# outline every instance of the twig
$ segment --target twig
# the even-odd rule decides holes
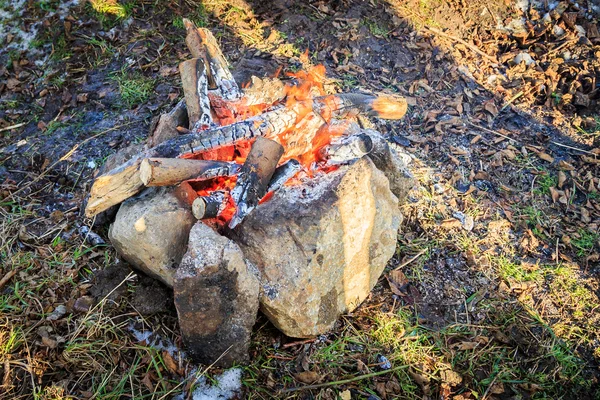
[[[578,151],[584,153],[596,156],[597,154],[593,152],[577,148],[559,143],[558,142],[550,141],[550,143],[560,147],[568,148],[569,149]]]
[[[5,274],[3,278],[1,279],[0,280],[0,289],[2,289],[11,278],[17,273],[17,269],[14,269]]]
[[[98,133],[88,138],[77,144],[70,150],[58,160],[51,165],[47,168],[39,175],[34,179],[27,184],[23,186],[16,191],[10,194],[9,196],[13,196],[19,193],[32,185],[37,182],[41,179],[61,162],[67,159],[82,145],[93,139],[94,139],[104,134],[122,127],[130,125],[134,123],[134,121],[130,121],[130,122],[117,126],[108,129]]]
[[[495,63],[498,62],[496,58],[487,54],[482,51],[476,46],[465,41],[457,37],[447,34],[442,31],[435,28],[427,27],[424,28],[439,35],[455,41],[460,43],[466,46],[473,51],[483,57]]]
[[[317,340],[315,339],[317,338],[313,338],[311,339],[307,339],[305,340],[288,343],[283,345],[282,348],[286,348],[293,347],[299,345],[311,343]]]
[[[578,39],[571,39],[566,41],[557,47],[549,51],[545,54],[547,56],[552,54],[560,50],[570,43],[573,43],[578,41]]]
[[[280,393],[287,393],[299,391],[304,390],[308,390],[340,385],[354,382],[386,374],[408,368],[408,365],[405,365],[397,367],[391,369],[372,373],[363,375],[348,379],[312,385],[308,385],[300,387],[294,387],[286,389],[281,390]]]
[[[423,249],[413,257],[407,261],[403,263],[397,267],[392,271],[394,271],[398,270],[406,266],[414,261],[428,250],[429,249]]]
[[[466,123],[476,128],[489,133],[496,135],[515,142],[518,143],[518,141],[517,140],[503,134],[494,130],[489,129],[479,125],[473,123],[469,121]]]
[[[14,125],[3,128],[0,129],[0,132],[2,132],[17,128],[18,128],[27,124],[27,122],[23,122]]]

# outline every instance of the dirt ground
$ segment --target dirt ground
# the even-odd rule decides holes
[[[410,106],[406,118],[397,122],[373,121],[382,133],[416,157],[412,170],[418,182],[403,206],[404,220],[396,255],[370,297],[357,311],[342,317],[333,332],[302,342],[283,336],[262,316],[256,326],[250,365],[242,366],[242,398],[393,399],[433,398],[448,399],[600,399],[600,289],[599,285],[600,159],[600,36],[597,25],[600,7],[592,1],[427,0],[268,2],[234,0],[110,1],[0,0],[0,291],[0,399],[191,398],[199,375],[213,378],[222,372],[208,366],[192,366],[173,347],[181,342],[169,290],[131,271],[105,242],[108,224],[83,218],[79,212],[96,170],[117,150],[146,140],[151,118],[170,108],[182,97],[176,64],[189,57],[184,41],[183,16],[213,30],[238,78],[296,71],[309,63],[326,65],[329,91],[387,91],[407,96]],[[162,338],[162,345],[138,332],[150,332]]]

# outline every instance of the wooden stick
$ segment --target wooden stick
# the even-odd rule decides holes
[[[460,43],[466,46],[473,51],[483,57],[495,63],[499,63],[496,57],[488,55],[482,51],[476,46],[465,41],[457,37],[448,34],[442,31],[435,28],[426,27],[426,29],[439,35],[452,40]]]
[[[348,379],[330,382],[320,384],[308,385],[300,387],[295,387],[282,390],[281,389],[281,393],[287,393],[305,390],[319,389],[320,388],[334,386],[351,383],[366,379],[383,375],[405,369],[409,367],[409,365],[403,365],[397,367],[382,371],[367,374]]]
[[[195,218],[199,220],[209,218],[213,218],[217,217],[222,210],[224,205],[225,193],[218,191],[212,193],[208,196],[202,196],[195,199],[192,205],[192,212]]]
[[[170,112],[162,114],[160,116],[151,126],[150,130],[149,145],[151,146],[155,146],[167,140],[177,136],[180,132],[176,129],[180,126],[188,127],[189,123],[185,101],[181,100]]]
[[[266,192],[276,191],[280,189],[285,183],[296,175],[302,168],[300,162],[294,159],[291,159],[278,167],[276,169],[267,188]]]
[[[209,81],[210,89],[214,89],[219,91],[220,97],[229,100],[239,99],[241,96],[241,92],[230,71],[229,66],[215,38],[208,29],[201,28],[197,28],[193,22],[184,18],[183,21],[187,33],[186,38],[186,43],[191,52],[194,57],[203,59],[208,67],[207,73]]]
[[[240,223],[246,215],[256,207],[261,199],[266,193],[267,187],[273,175],[279,161],[285,149],[278,143],[272,140],[258,137],[254,143],[239,174],[235,187],[231,192],[231,196],[237,208],[229,226],[232,229]]]
[[[240,166],[236,163],[187,159],[155,158],[149,158],[143,160],[140,165],[140,178],[142,183],[146,186],[164,186],[175,185],[183,181],[196,178],[207,179],[219,176],[228,176],[236,174],[240,170]]]
[[[210,102],[208,96],[208,83],[204,61],[200,58],[195,58],[183,62],[179,64],[179,69],[181,77],[185,100],[187,107],[190,127],[200,129],[204,129],[210,126],[213,122],[210,110]]]
[[[2,289],[17,272],[17,268],[6,273],[0,281],[0,289]]]

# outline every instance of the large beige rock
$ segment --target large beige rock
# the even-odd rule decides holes
[[[398,207],[398,198],[390,191],[388,179],[366,156],[349,167],[344,167],[308,184],[283,188],[276,193],[271,200],[260,205],[245,220],[236,232],[238,243],[246,256],[261,271],[261,309],[281,332],[292,337],[309,337],[324,333],[332,328],[341,313],[354,310],[369,294],[396,248],[397,234],[402,217]]]
[[[150,188],[124,202],[121,206],[112,225],[109,230],[109,239],[121,257],[134,267],[160,280],[169,286],[173,286],[173,277],[175,270],[186,250],[190,230],[196,220],[193,216],[189,206],[185,205],[178,200],[172,188]]]
[[[259,282],[256,269],[247,263],[238,245],[224,236],[220,235],[202,222],[198,222],[191,230],[188,248],[175,275],[174,286],[175,304],[177,309],[182,336],[188,352],[193,359],[203,364],[230,367],[236,362],[248,361],[248,351],[252,330],[258,311]]]

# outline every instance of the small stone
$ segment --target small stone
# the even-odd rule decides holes
[[[84,313],[88,312],[91,308],[94,302],[94,301],[93,297],[89,296],[82,296],[76,300],[73,306],[73,309],[78,312]]]
[[[445,188],[443,184],[436,183],[433,187],[436,194],[443,194],[445,190]]]
[[[65,315],[67,310],[65,305],[58,305],[54,310],[47,318],[47,320],[51,321],[55,321],[59,319]]]
[[[460,180],[456,182],[455,187],[458,192],[462,193],[466,193],[470,188],[470,182],[466,180]]]
[[[219,234],[202,222],[197,222],[190,231],[188,248],[174,277],[174,297],[184,343],[192,358],[197,362],[226,368],[237,362],[244,362],[249,359],[248,352],[252,330],[258,312],[259,282],[254,268],[244,260],[244,255],[236,243]]]

